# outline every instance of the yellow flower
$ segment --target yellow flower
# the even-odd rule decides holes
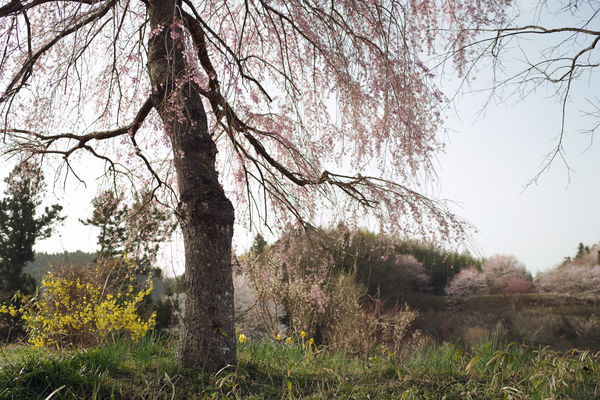
[[[274,338],[278,341],[282,340],[281,339],[281,334],[277,334],[276,338]]]
[[[309,340],[309,344],[311,345],[314,344],[314,339],[311,337]]]
[[[306,332],[305,331],[301,331],[300,334],[302,338],[305,338],[306,334]]]
[[[289,338],[286,338],[286,343],[291,343],[292,342],[292,338],[291,337],[287,337]]]
[[[243,333],[239,335],[239,339],[238,339],[240,343],[245,343],[247,340],[247,338]]]

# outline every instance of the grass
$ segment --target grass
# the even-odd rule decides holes
[[[0,399],[295,399],[442,399],[548,399],[587,399],[600,398],[600,355],[584,351],[555,352],[547,348],[534,348],[514,343],[502,346],[495,340],[486,340],[468,350],[452,344],[433,344],[402,357],[379,351],[369,355],[356,356],[325,350],[310,352],[300,345],[249,340],[239,346],[238,365],[225,368],[215,374],[196,372],[179,368],[174,361],[174,341],[158,337],[148,337],[134,345],[119,341],[103,347],[85,350],[38,350],[25,346],[6,347],[0,353]]]

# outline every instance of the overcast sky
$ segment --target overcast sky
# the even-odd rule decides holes
[[[577,92],[569,102],[567,134],[564,144],[570,175],[566,165],[559,160],[555,161],[547,172],[542,174],[537,184],[526,187],[527,183],[538,173],[546,155],[555,145],[560,128],[561,105],[549,93],[542,91],[521,101],[518,96],[499,104],[488,104],[483,115],[477,114],[486,100],[484,96],[466,95],[457,102],[456,110],[448,110],[448,144],[445,152],[436,162],[438,177],[436,196],[454,201],[452,209],[475,226],[479,232],[474,235],[471,248],[481,256],[491,256],[495,254],[514,254],[533,273],[556,266],[565,256],[574,255],[579,242],[589,245],[600,242],[600,144],[590,144],[590,137],[579,132],[592,124],[592,120],[583,118],[579,111],[587,106],[586,99],[597,100],[588,81],[578,82]],[[49,201],[62,203],[68,217],[66,224],[52,238],[36,244],[36,250],[51,252],[82,250],[91,251],[96,250],[96,231],[77,222],[92,215],[90,201],[97,189],[91,180],[86,188],[82,185],[72,185],[63,196],[60,190],[50,196]],[[162,264],[178,263],[176,253],[183,251],[180,242],[166,249]],[[245,247],[252,235],[238,229],[236,237],[238,247]],[[8,172],[8,163],[0,167],[0,176],[5,177]],[[482,71],[480,82],[484,82],[489,71]],[[180,272],[182,266],[174,266]]]

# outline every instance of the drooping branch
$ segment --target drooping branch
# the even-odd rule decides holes
[[[22,1],[18,0],[12,0],[0,8],[0,17],[15,15],[23,12],[33,8],[39,5],[52,2],[56,2],[56,0],[36,0],[26,3]],[[92,5],[96,4],[100,2],[100,0],[60,0],[66,2],[71,2]]]
[[[134,136],[141,126],[153,107],[152,99],[149,97],[143,104],[130,124],[113,130],[92,132],[87,134],[81,135],[73,133],[63,133],[51,135],[22,129],[6,129],[3,131],[4,135],[12,134],[26,135],[37,139],[42,142],[45,148],[49,148],[54,142],[65,139],[75,140],[77,144],[60,153],[68,157],[72,153],[77,150],[85,147],[91,140],[99,141],[113,138],[127,134]]]
[[[76,173],[69,161],[69,157],[78,150],[84,150],[96,158],[106,162],[109,166],[109,171],[117,172],[116,162],[110,157],[99,153],[88,143],[94,141],[102,141],[127,135],[132,143],[135,155],[140,158],[157,183],[157,188],[164,185],[172,192],[172,188],[165,184],[153,167],[147,157],[141,152],[135,137],[154,105],[150,96],[142,105],[130,124],[113,130],[97,131],[82,135],[71,133],[48,134],[22,129],[5,129],[4,135],[11,135],[16,141],[22,143],[4,152],[7,154],[16,153],[24,150],[32,154],[45,155],[56,155],[61,156],[68,169],[79,181],[84,182]],[[61,140],[75,140],[76,144],[64,149],[58,149],[51,146]]]
[[[595,36],[600,35],[600,31],[592,30],[581,27],[569,27],[551,28],[535,25],[526,25],[526,26],[495,29],[480,29],[479,32],[488,32],[499,33],[501,37],[507,37],[522,34],[549,34],[565,32],[580,34],[594,35]]]
[[[26,59],[23,63],[21,67],[13,77],[0,97],[0,104],[14,97],[27,83],[32,74],[34,68],[40,57],[64,38],[78,31],[87,25],[102,18],[115,5],[117,0],[110,0],[103,6],[95,10],[77,16],[78,22],[70,26],[48,41]],[[0,12],[0,17],[4,16]]]
[[[462,92],[478,66],[486,59],[491,59],[492,67],[491,85],[476,90],[480,92],[489,92],[488,100],[482,109],[487,106],[498,90],[503,90],[512,85],[515,89],[509,95],[517,94],[520,99],[534,92],[543,85],[551,86],[560,106],[560,124],[552,149],[546,153],[542,162],[534,176],[527,182],[526,187],[537,182],[556,160],[562,160],[570,180],[571,169],[567,160],[564,142],[568,130],[567,117],[570,98],[573,94],[574,82],[585,72],[590,72],[600,66],[597,50],[600,39],[600,31],[593,26],[600,14],[600,10],[595,5],[592,14],[580,15],[579,21],[566,26],[551,28],[540,24],[472,30],[464,28],[464,32],[484,34],[482,38],[455,48],[443,56],[439,65],[444,65],[448,60],[466,52],[473,56],[465,65],[464,76],[458,92]],[[502,61],[511,51],[509,45],[522,38],[532,39],[528,44],[539,48],[534,51],[529,51],[518,44],[517,48],[520,53],[515,59],[526,65],[509,69],[510,75],[503,72]],[[594,129],[588,131],[593,133]],[[591,112],[590,116],[595,117]]]
[[[208,73],[211,90],[215,90],[213,85],[219,85],[216,76],[216,71],[213,66],[208,55],[206,39],[203,29],[208,29],[212,35],[234,59],[240,74],[243,79],[251,81],[263,94],[269,101],[272,101],[271,97],[257,79],[245,73],[241,60],[236,55],[230,47],[214,32],[210,28],[200,17],[190,0],[185,0],[186,4],[191,8],[195,16],[193,16],[186,12],[182,11],[184,22],[188,29],[198,52],[198,58],[204,70]]]
[[[373,208],[381,204],[380,194],[395,195],[422,205],[429,205],[432,210],[439,205],[413,191],[402,185],[396,184],[376,178],[359,174],[352,176],[332,173],[326,170],[320,173],[314,170],[311,177],[304,172],[294,171],[277,160],[267,149],[259,137],[277,140],[278,135],[252,127],[249,122],[242,121],[222,94],[216,70],[210,59],[204,29],[208,28],[197,15],[193,16],[183,12],[184,21],[195,47],[200,65],[208,77],[209,90],[197,89],[209,101],[218,122],[228,134],[235,150],[241,157],[253,163],[260,176],[254,175],[244,165],[244,174],[259,183],[270,196],[283,204],[298,219],[302,221],[302,214],[295,206],[290,192],[282,187],[278,177],[273,172],[277,172],[299,187],[316,187],[327,186],[337,188],[359,204],[367,208]],[[241,134],[259,158],[254,157],[239,140],[235,133]],[[286,146],[287,150],[300,157],[305,157],[293,147]],[[223,43],[219,43],[234,57],[233,51]],[[383,183],[388,189],[379,188]],[[375,47],[374,43],[368,43]]]

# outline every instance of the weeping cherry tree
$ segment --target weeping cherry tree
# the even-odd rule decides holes
[[[178,347],[178,360],[188,368],[214,370],[235,362],[235,343],[231,251],[235,216],[251,225],[275,227],[298,221],[306,225],[325,209],[331,217],[348,221],[377,220],[382,228],[391,232],[408,231],[436,238],[460,237],[464,228],[442,203],[425,197],[419,184],[432,176],[432,159],[443,149],[442,132],[444,97],[426,63],[429,52],[449,47],[464,48],[452,55],[457,71],[464,69],[470,47],[463,46],[476,38],[478,29],[502,24],[511,0],[468,1],[360,0],[2,0],[0,7],[0,131],[3,155],[48,162],[68,184],[79,179],[89,163],[101,162],[108,182],[122,181],[152,189],[153,196],[172,204],[183,233],[185,252],[185,320]]]

